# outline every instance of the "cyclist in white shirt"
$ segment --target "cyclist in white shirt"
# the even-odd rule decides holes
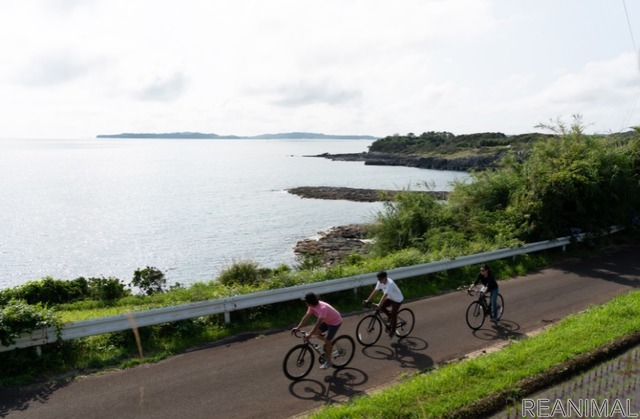
[[[377,310],[383,311],[389,318],[390,326],[389,339],[393,338],[395,335],[397,319],[397,314],[404,299],[401,291],[392,279],[388,277],[386,271],[382,271],[377,274],[378,283],[367,299],[363,301],[364,306],[368,305],[371,300],[378,291],[382,291],[383,295],[378,304]],[[391,310],[387,309],[390,305]]]

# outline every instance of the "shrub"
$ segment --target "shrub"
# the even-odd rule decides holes
[[[148,266],[143,269],[138,269],[134,272],[134,276],[129,285],[137,287],[147,295],[164,292],[164,288],[166,284],[165,275],[158,268]]]
[[[95,300],[99,300],[107,302],[113,301],[127,296],[131,294],[131,292],[122,281],[117,278],[113,277],[106,278],[102,277],[98,278],[94,277],[88,279],[90,293],[90,297]]]
[[[52,327],[56,327],[56,334],[59,334],[61,329],[61,323],[57,321],[52,310],[44,308],[41,304],[29,304],[24,301],[16,300],[11,300],[8,304],[0,309],[0,343],[4,346],[8,346],[15,343],[15,339],[24,333],[30,333],[38,329]]]
[[[218,279],[220,283],[227,286],[240,285],[248,285],[252,286],[257,285],[262,281],[270,276],[272,272],[270,269],[260,267],[258,263],[253,261],[234,261],[232,265],[222,271]]]
[[[404,191],[397,194],[393,200],[383,203],[384,209],[376,215],[374,250],[382,254],[393,252],[409,247],[421,247],[423,243],[423,237],[430,229],[440,225],[444,222],[442,204],[428,194],[412,193],[408,191]]]

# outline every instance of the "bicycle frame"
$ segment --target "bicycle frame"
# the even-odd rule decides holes
[[[314,353],[318,355],[318,359],[319,363],[324,364],[327,359],[326,349],[323,343],[322,346],[311,343],[310,339],[315,338],[320,340],[318,336],[310,336],[306,333],[298,330],[294,330],[290,333],[298,338],[302,338],[303,342],[296,345],[289,350],[285,356],[283,363],[283,370],[286,376],[293,380],[297,380],[306,376],[310,371],[315,362],[315,357]],[[355,342],[349,335],[341,335],[333,338],[333,349],[330,355],[333,362],[333,366],[338,369],[346,367],[352,359],[355,353]]]
[[[297,331],[293,331],[290,333],[297,338],[301,338],[303,340],[303,344],[307,345],[310,349],[317,353],[322,364],[324,361],[326,346],[325,342],[321,339],[319,335],[310,335],[303,331],[299,330]],[[311,339],[319,340],[320,344],[311,343]],[[325,336],[325,331],[320,335]]]
[[[364,346],[370,346],[376,343],[380,337],[383,328],[388,333],[391,329],[387,314],[382,314],[381,310],[377,310],[378,305],[373,304],[376,308],[375,312],[367,315],[361,319],[356,328],[356,339]],[[395,331],[395,336],[402,339],[407,337],[413,329],[415,322],[415,314],[407,307],[403,307],[398,312],[397,323]]]
[[[389,333],[390,327],[389,316],[383,311],[380,309],[378,304],[374,304],[370,305],[372,306],[374,310],[373,315],[378,319],[381,321],[385,328],[385,332]]]
[[[486,317],[491,317],[492,313],[491,303],[486,292],[474,291],[467,289],[467,294],[473,296],[478,293],[478,299],[471,303],[467,309],[466,316],[466,320],[469,327],[474,330],[480,329],[484,323]],[[496,320],[498,320],[502,317],[504,306],[504,300],[501,294],[498,294],[496,302],[497,306],[497,316]]]

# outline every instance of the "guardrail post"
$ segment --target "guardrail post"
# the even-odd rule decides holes
[[[36,345],[38,346],[35,346],[36,355],[39,357],[41,357],[42,353],[42,347],[40,345]]]
[[[224,318],[225,324],[229,324],[231,321],[230,317],[230,313],[229,312],[225,312],[224,314]]]

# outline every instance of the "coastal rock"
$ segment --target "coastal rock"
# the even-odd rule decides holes
[[[432,157],[391,153],[369,152],[363,152],[361,153],[339,154],[324,153],[317,155],[307,157],[321,157],[330,159],[336,161],[362,161],[366,165],[393,166],[401,166],[412,167],[435,170],[466,171],[476,170],[479,171],[495,168],[498,161],[503,155],[499,154],[475,155],[449,159],[441,157]]]
[[[294,248],[294,254],[302,256],[320,257],[322,266],[328,267],[341,263],[348,255],[355,254],[361,254],[365,252],[368,243],[367,239],[372,233],[372,226],[363,224],[352,224],[350,225],[333,227],[329,231],[319,232],[320,237],[316,239],[312,238],[306,239],[298,242]]]
[[[375,202],[392,200],[396,194],[403,191],[354,188],[340,187],[319,186],[317,187],[299,187],[288,189],[287,192],[306,198],[334,200],[347,200],[359,202]],[[442,200],[446,200],[448,192],[444,191],[412,191],[412,193],[424,193],[432,195],[435,199]]]

